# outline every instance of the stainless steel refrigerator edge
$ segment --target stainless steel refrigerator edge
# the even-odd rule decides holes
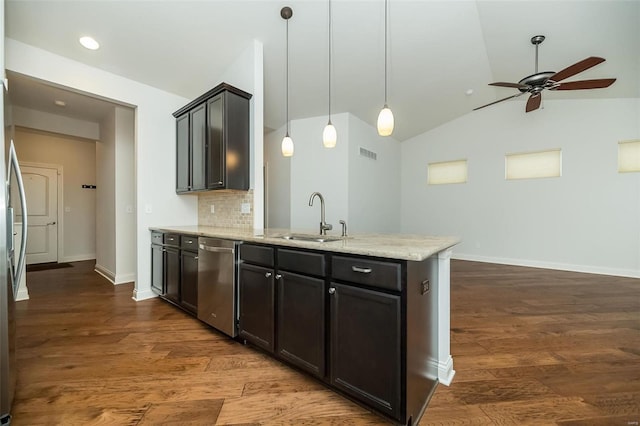
[[[236,287],[235,282],[236,278],[237,242],[212,238],[200,237],[198,255],[198,303],[197,318],[232,337],[236,337]]]
[[[0,140],[1,144],[0,153],[0,181],[6,176],[6,184],[0,184],[0,354],[0,425],[7,425],[11,423],[11,411],[16,381],[15,352],[15,330],[14,313],[15,297],[24,267],[26,246],[27,224],[27,217],[26,200],[20,170],[13,143],[10,144],[8,158],[5,158],[5,130],[8,123],[5,119],[5,102],[8,98],[6,91],[7,85],[4,72],[4,41],[0,46],[0,70],[2,70],[2,90],[0,90],[0,117],[4,120]],[[15,265],[13,230],[14,221],[12,204],[10,187],[12,169],[15,175],[19,191],[23,226],[21,234],[22,242],[17,264]],[[4,40],[4,12],[5,0],[0,0],[0,34]]]

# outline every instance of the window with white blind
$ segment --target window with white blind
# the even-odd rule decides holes
[[[562,176],[562,158],[560,149],[552,149],[543,151],[508,154],[505,157],[505,179],[509,180],[528,179],[558,177]]]
[[[428,166],[428,173],[427,184],[432,185],[449,184],[466,183],[468,178],[467,159],[462,160],[448,161],[443,162],[429,163]]]
[[[640,140],[631,140],[629,141],[622,141],[618,143],[618,172],[624,173],[627,172],[640,172]]]

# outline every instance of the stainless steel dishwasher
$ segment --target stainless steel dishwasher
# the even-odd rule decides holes
[[[204,237],[200,237],[198,248],[198,301],[197,318],[232,337],[236,337],[236,292],[235,287],[237,246],[237,242],[226,240]]]

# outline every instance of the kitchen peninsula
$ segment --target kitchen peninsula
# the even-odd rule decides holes
[[[270,353],[274,357],[307,373],[348,397],[374,410],[397,424],[409,425],[418,423],[438,383],[449,385],[455,373],[450,352],[450,305],[449,272],[451,248],[459,242],[459,238],[396,234],[358,234],[346,237],[336,236],[324,242],[305,240],[318,232],[293,232],[287,229],[269,229],[259,233],[252,230],[201,226],[152,227],[152,244],[168,238],[189,241],[200,237],[236,241],[237,301],[237,338]],[[158,293],[164,297],[164,286]],[[197,304],[210,302],[198,299]]]

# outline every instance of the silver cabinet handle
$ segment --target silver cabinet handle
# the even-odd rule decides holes
[[[368,274],[372,272],[372,269],[370,268],[363,268],[355,266],[352,266],[352,271],[355,272],[361,273]]]
[[[330,287],[328,291],[329,294],[331,295],[335,294],[336,290],[335,288],[331,287]]]
[[[187,240],[186,243],[189,244],[193,244],[193,240]]]
[[[200,257],[196,256],[195,255],[194,260],[198,260],[199,258]]]
[[[278,280],[282,278],[282,275],[280,274],[276,274],[275,279]]]
[[[270,272],[266,272],[265,275],[266,278],[270,278],[272,275],[272,273]]]

